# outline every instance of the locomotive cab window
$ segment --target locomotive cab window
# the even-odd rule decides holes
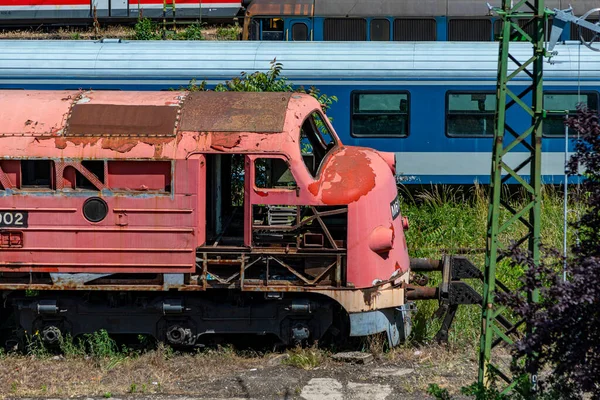
[[[389,20],[385,19],[373,19],[370,23],[370,41],[390,41],[390,24]]]
[[[360,92],[354,91],[351,95],[352,108],[351,121],[351,128],[352,136],[359,137],[407,137],[409,133],[409,94],[406,92]]]
[[[447,105],[446,132],[448,136],[455,137],[470,137],[493,136],[494,132],[494,120],[496,104],[496,98],[494,93],[457,93],[447,92]]]
[[[21,163],[21,187],[29,189],[50,189],[52,184],[52,162],[48,160],[23,160]]]
[[[276,158],[261,158],[255,160],[254,164],[255,170],[255,186],[259,188],[274,189],[295,189],[297,186],[294,178],[288,164],[284,159]]]
[[[310,116],[306,118],[301,128],[300,139],[300,147],[302,156],[306,166],[309,171],[313,176],[317,175],[320,166],[323,160],[328,153],[336,144],[335,140],[329,129],[329,127],[320,113],[315,111]]]
[[[544,92],[544,109],[547,110],[547,116],[543,123],[543,134],[549,136],[564,136],[565,130],[565,111],[568,110],[569,115],[572,116],[576,114],[577,106],[580,103],[585,104],[589,109],[598,110],[598,93],[588,91],[579,93],[575,92]],[[575,134],[570,131],[569,135]]]

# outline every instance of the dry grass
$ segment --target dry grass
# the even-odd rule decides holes
[[[189,388],[195,386],[199,377],[209,381],[225,374],[246,369],[258,362],[255,357],[243,357],[232,351],[213,351],[190,354],[173,355],[163,348],[137,356],[117,357],[95,360],[88,357],[50,357],[44,358],[10,355],[0,360],[0,398],[15,397],[80,396],[110,396],[131,393],[168,393],[173,394],[190,393]]]

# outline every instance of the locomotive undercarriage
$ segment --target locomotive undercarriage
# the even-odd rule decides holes
[[[166,294],[143,292],[47,292],[34,297],[19,295],[10,296],[16,327],[7,339],[6,346],[12,348],[24,342],[27,335],[37,334],[47,345],[59,344],[61,336],[68,335],[75,337],[104,329],[112,335],[136,337],[141,334],[177,347],[190,347],[211,343],[223,335],[236,335],[249,342],[251,335],[276,337],[274,343],[286,346],[319,340],[329,330],[334,334],[339,334],[340,328],[331,329],[335,314],[340,316],[338,304],[320,295],[304,296],[275,293],[245,293],[220,290],[209,293],[184,294],[180,293]]]

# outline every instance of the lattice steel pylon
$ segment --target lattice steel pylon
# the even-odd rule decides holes
[[[508,289],[496,280],[498,263],[502,260],[500,236],[517,224],[524,225],[526,233],[521,237],[515,238],[514,242],[520,245],[527,244],[535,263],[539,263],[540,255],[541,190],[541,164],[543,105],[543,62],[546,55],[544,44],[546,14],[543,0],[502,0],[502,7],[493,9],[503,20],[499,46],[496,115],[490,188],[490,199],[486,245],[486,255],[484,276],[482,326],[480,349],[478,381],[489,387],[491,373],[505,382],[504,393],[509,392],[516,383],[507,367],[500,364],[498,359],[494,359],[492,349],[502,343],[513,344],[510,333],[515,331],[522,322],[513,324],[503,317],[509,310],[495,303],[495,295],[498,290]],[[523,188],[526,198],[525,205],[516,210],[509,202],[507,191],[502,188],[509,181]],[[531,42],[531,56],[526,60],[518,60],[511,52],[511,45],[516,42]],[[528,114],[531,118],[530,126],[511,126],[510,122],[519,112]],[[537,301],[537,293],[531,293],[531,300]]]

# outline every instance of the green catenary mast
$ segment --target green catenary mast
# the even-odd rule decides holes
[[[484,277],[482,326],[478,381],[488,387],[490,374],[505,382],[503,393],[509,392],[516,383],[506,365],[501,365],[500,359],[494,356],[493,348],[502,343],[512,344],[511,334],[521,323],[512,324],[502,316],[510,311],[495,303],[495,293],[508,289],[496,280],[497,268],[502,258],[499,237],[518,224],[525,226],[525,234],[514,241],[519,244],[527,244],[535,262],[539,262],[540,255],[541,173],[541,152],[543,109],[543,82],[542,71],[545,54],[544,39],[546,16],[543,0],[503,0],[501,8],[493,9],[502,19],[502,29],[500,34],[496,104],[496,115],[492,163]],[[527,195],[523,207],[516,209],[509,204],[508,193],[502,186],[508,182],[518,184]],[[511,44],[516,41],[532,43],[531,56],[526,60],[519,60],[511,54]],[[531,124],[519,131],[509,123],[507,112],[511,115],[530,115]],[[537,293],[532,293],[531,300],[536,301]],[[519,85],[511,84],[518,77]]]

